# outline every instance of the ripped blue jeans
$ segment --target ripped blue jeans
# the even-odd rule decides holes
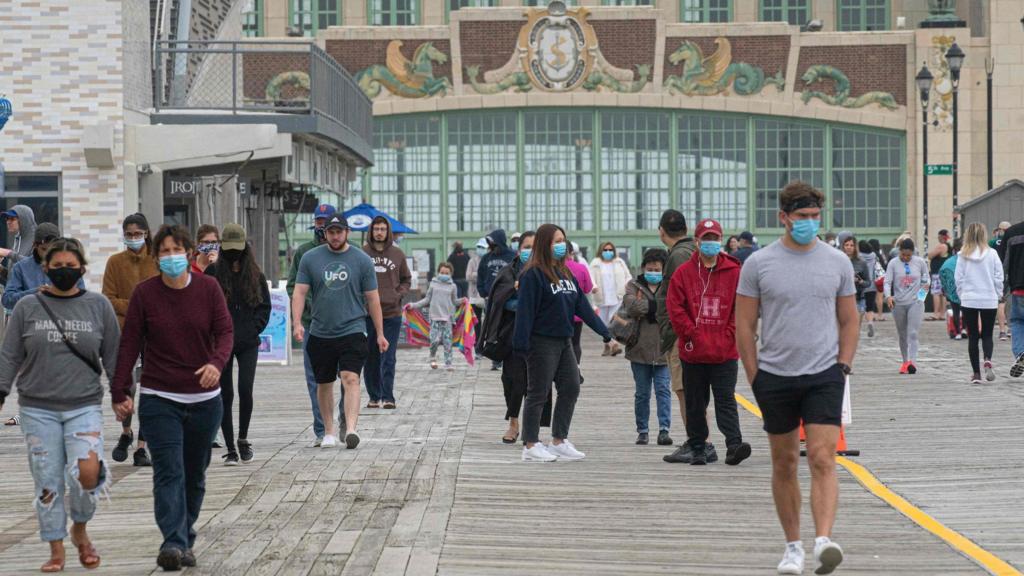
[[[103,421],[101,404],[68,411],[54,411],[24,406],[20,408],[21,426],[26,438],[29,463],[35,486],[35,506],[40,526],[40,536],[43,541],[58,541],[67,537],[67,508],[74,523],[85,523],[93,519],[99,494],[104,489],[108,475],[103,455],[102,430]],[[95,454],[99,464],[96,486],[86,490],[79,481],[80,461],[91,460],[90,452]]]

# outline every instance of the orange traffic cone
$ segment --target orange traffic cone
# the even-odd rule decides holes
[[[841,426],[839,438],[837,444],[836,454],[842,456],[859,456],[861,451],[848,449],[845,438],[844,427]],[[799,432],[799,438],[802,445],[806,442],[806,433],[804,429],[803,422],[801,421]],[[801,456],[806,456],[806,450],[803,446],[801,449]]]

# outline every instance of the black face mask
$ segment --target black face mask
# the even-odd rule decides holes
[[[67,291],[74,287],[81,278],[83,274],[82,268],[74,268],[65,267],[47,270],[47,276],[56,288],[62,291]]]
[[[235,250],[224,250],[221,254],[224,259],[230,262],[238,262],[242,257],[245,251]]]
[[[325,228],[317,227],[314,231],[315,237],[318,243],[322,243],[326,241]]]

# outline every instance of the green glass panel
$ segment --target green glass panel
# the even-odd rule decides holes
[[[678,207],[687,217],[697,221],[705,217],[716,218],[727,230],[744,230],[747,225],[748,175],[747,146],[747,119],[739,117],[681,114],[678,119],[678,150],[676,163],[678,176]]]
[[[381,118],[375,121],[375,146],[374,153],[375,165],[371,172],[370,182],[373,205],[421,232],[441,232],[442,227],[440,206],[441,176],[440,117],[436,115],[420,115],[412,117]]]
[[[661,213],[671,206],[669,128],[669,112],[640,110],[608,110],[601,112],[601,144],[600,151],[601,173],[601,209],[600,222],[602,231],[655,230]]]
[[[525,228],[534,230],[541,224],[553,221],[572,231],[589,231],[593,229],[594,170],[593,161],[593,111],[528,111],[524,113],[524,161],[523,165],[525,212]]]
[[[812,124],[804,124],[788,120],[758,119],[753,122],[756,133],[755,160],[755,226],[759,228],[779,228],[778,214],[778,193],[788,183],[795,180],[802,180],[820,189],[824,187],[824,127]]]
[[[832,194],[833,222],[837,229],[872,228],[897,228],[902,226],[904,215],[904,205],[901,192],[902,170],[901,154],[902,138],[898,135],[867,132],[862,130],[834,127],[832,131]]]
[[[509,230],[515,228],[517,216],[517,142],[516,113],[512,110],[450,114],[448,119],[447,182],[449,213],[449,231],[484,233],[499,227]]]

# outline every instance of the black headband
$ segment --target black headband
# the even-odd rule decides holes
[[[788,214],[804,208],[817,208],[821,209],[823,207],[821,202],[812,196],[806,196],[797,199],[781,207],[783,212]]]

